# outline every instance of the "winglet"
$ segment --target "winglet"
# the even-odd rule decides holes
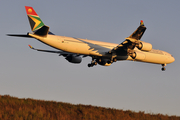
[[[130,38],[134,38],[132,39],[140,40],[144,33],[146,29],[146,26],[145,28],[144,23],[142,19],[140,22],[140,26],[128,37]]]
[[[32,49],[34,49],[31,45],[27,45]]]
[[[140,22],[140,26],[144,26],[144,23],[142,19]]]

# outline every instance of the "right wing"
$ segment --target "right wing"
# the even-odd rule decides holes
[[[138,40],[140,40],[144,33],[146,29],[146,26],[145,28],[144,24],[142,20],[140,22],[140,26],[127,38],[132,38]]]
[[[125,41],[124,41],[120,44],[108,52],[109,53],[113,53],[117,54],[126,53],[126,54],[133,50],[138,43],[139,45],[139,42],[146,29],[146,26],[145,28],[144,24],[142,20],[140,22],[140,26],[128,37],[127,37]]]

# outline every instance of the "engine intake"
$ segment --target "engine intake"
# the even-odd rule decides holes
[[[140,60],[140,61],[145,59],[145,54],[141,52],[135,52],[131,54],[131,57],[136,60]]]
[[[138,43],[136,47],[140,50],[145,51],[151,51],[152,49],[152,44],[142,41],[140,41],[139,45]]]

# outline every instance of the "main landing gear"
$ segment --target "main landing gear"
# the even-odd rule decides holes
[[[110,59],[112,60],[107,61],[108,64],[112,64],[112,63],[117,61],[117,59],[115,58]]]
[[[166,70],[165,65],[166,67],[166,64],[162,64],[162,66],[161,70],[164,71]]]
[[[92,59],[91,63],[88,64],[88,67],[94,67],[92,66],[97,65],[97,62],[93,60]]]
[[[105,65],[106,63],[111,64],[114,62],[118,61],[116,60],[118,59],[114,58],[107,60],[109,59],[105,59],[97,58],[98,59],[93,58],[92,59],[91,63],[88,64],[88,67],[94,67],[92,66],[97,65],[97,63],[101,65]]]

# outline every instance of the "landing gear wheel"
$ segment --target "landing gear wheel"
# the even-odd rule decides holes
[[[114,63],[111,61],[106,62],[109,64]]]
[[[167,69],[163,67],[161,70],[164,71]]]
[[[113,62],[116,62],[118,60],[115,58],[114,57]]]
[[[160,70],[165,71],[166,70],[165,65],[166,67],[166,64],[162,64],[162,69]]]
[[[92,65],[90,64],[88,64],[88,67],[92,67]]]

